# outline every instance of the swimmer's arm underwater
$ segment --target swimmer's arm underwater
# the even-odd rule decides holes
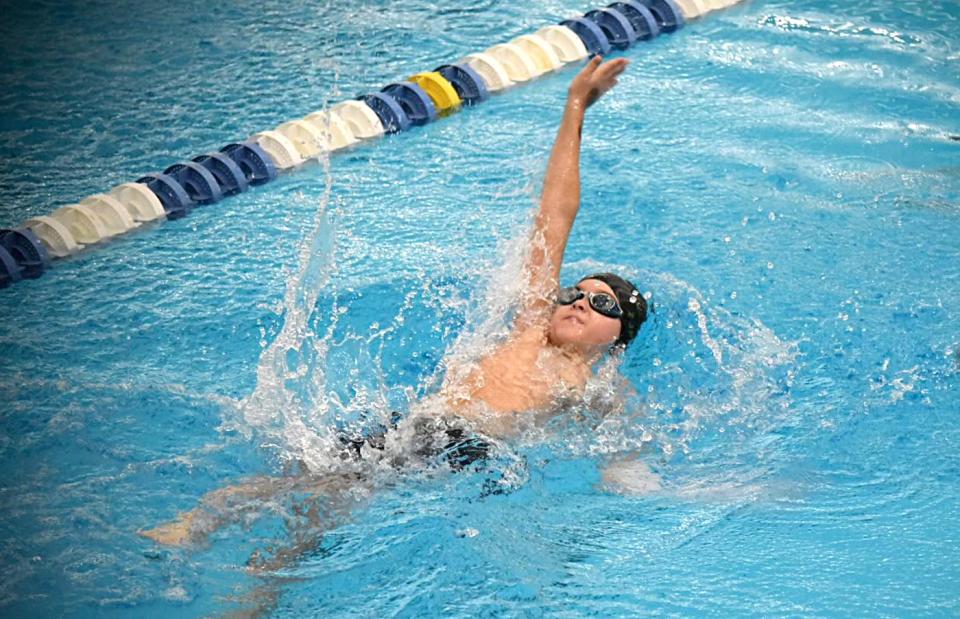
[[[529,284],[530,298],[525,300],[522,315],[546,311],[552,306],[551,297],[558,287],[560,270],[569,235],[580,207],[580,157],[582,128],[586,109],[616,84],[618,76],[626,69],[628,61],[622,58],[603,63],[601,57],[595,56],[576,76],[569,87],[565,110],[547,166],[540,206],[535,221],[529,267]]]

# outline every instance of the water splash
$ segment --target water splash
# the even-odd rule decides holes
[[[328,156],[318,159],[322,166],[325,188],[317,203],[312,227],[298,249],[296,269],[287,281],[283,301],[283,325],[278,335],[261,353],[257,369],[257,383],[253,393],[238,405],[244,423],[263,434],[266,442],[280,448],[281,458],[301,458],[308,466],[321,464],[311,461],[310,455],[318,452],[325,440],[314,428],[307,428],[309,418],[323,413],[323,399],[311,401],[302,396],[307,392],[292,389],[292,384],[307,378],[311,392],[323,391],[324,373],[308,371],[315,361],[325,356],[326,340],[316,337],[310,326],[310,318],[322,288],[328,281],[335,266],[336,214],[330,207],[332,181]]]
[[[584,261],[571,266],[577,270],[612,269],[639,283],[656,307],[632,349],[623,360],[610,360],[598,373],[584,406],[594,408],[580,416],[593,419],[593,432],[564,427],[552,443],[567,453],[600,456],[657,451],[662,462],[683,458],[718,462],[717,472],[724,467],[733,470],[738,461],[755,464],[776,449],[769,438],[789,420],[790,392],[797,365],[797,344],[781,340],[771,329],[754,319],[734,315],[708,301],[695,287],[669,273],[643,272],[631,268]],[[633,387],[625,398],[617,377],[622,375]],[[619,407],[603,407],[603,400],[619,400]]]

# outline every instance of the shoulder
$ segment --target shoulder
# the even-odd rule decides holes
[[[534,363],[544,348],[548,345],[545,329],[531,326],[513,330],[506,340],[485,356],[481,365],[489,369],[491,364],[509,367]]]
[[[543,347],[547,345],[547,332],[546,325],[538,321],[531,324],[525,325],[514,330],[509,339],[512,344],[523,346],[530,346]]]

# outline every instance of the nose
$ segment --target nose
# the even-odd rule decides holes
[[[585,295],[584,297],[574,302],[573,307],[578,310],[583,312],[587,312],[588,308],[588,301]]]

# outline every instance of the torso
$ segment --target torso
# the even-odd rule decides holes
[[[476,424],[481,430],[494,435],[510,434],[515,430],[520,412],[548,413],[564,400],[581,396],[591,373],[589,366],[549,344],[543,329],[529,328],[513,335],[470,368],[450,368],[440,395],[449,409]]]

